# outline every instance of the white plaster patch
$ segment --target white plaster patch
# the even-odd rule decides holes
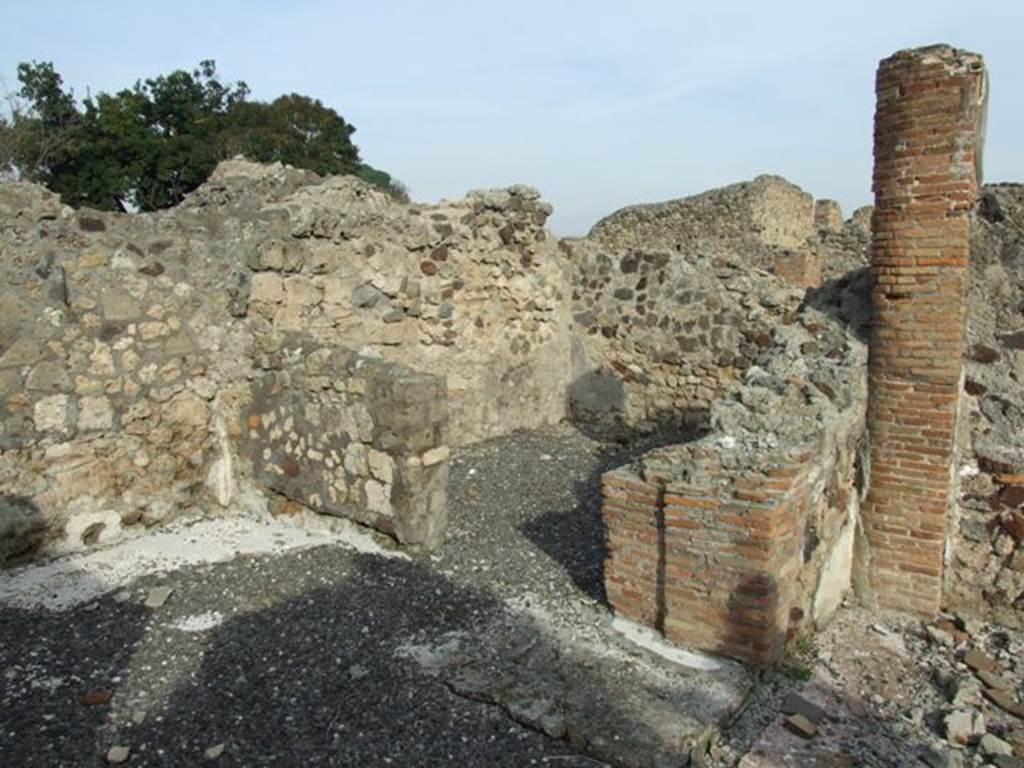
[[[456,631],[442,635],[444,639],[433,645],[421,644],[405,644],[397,647],[394,652],[395,657],[408,659],[416,663],[422,669],[429,674],[436,675],[443,669],[453,655],[460,653],[463,642],[467,639],[466,633]]]
[[[243,555],[274,554],[332,544],[339,544],[363,553],[385,556],[406,556],[385,550],[368,534],[351,527],[316,527],[300,528],[288,522],[267,518],[234,517],[176,522],[155,532],[149,532],[109,546],[0,572],[0,603],[31,609],[40,607],[55,611],[67,610],[127,585],[143,575],[168,572],[188,566],[227,561]]]
[[[233,457],[230,442],[224,420],[219,414],[215,419],[214,429],[220,454],[210,465],[206,480],[206,484],[217,503],[223,507],[227,507],[231,502],[236,490],[234,474]]]
[[[856,520],[856,494],[851,494],[851,508],[844,528],[836,539],[823,564],[813,599],[813,619],[816,627],[821,628],[829,621],[838,609],[852,582]]]
[[[181,631],[193,633],[205,632],[220,625],[224,620],[224,616],[218,611],[209,611],[180,618],[176,621],[171,623],[172,627]]]
[[[640,625],[621,617],[615,617],[611,626],[632,643],[669,661],[686,667],[708,671],[714,671],[719,669],[723,666],[722,662],[708,655],[685,650],[669,643],[654,629]]]

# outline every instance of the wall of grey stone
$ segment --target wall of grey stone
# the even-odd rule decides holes
[[[255,380],[252,402],[245,412],[245,424],[239,444],[239,460],[251,463],[253,475],[259,484],[319,513],[348,518],[395,536],[399,542],[431,550],[442,544],[447,520],[446,490],[449,449],[447,444],[448,408],[444,379],[399,365],[363,357],[343,348],[316,345],[306,336],[294,335],[282,340],[277,350],[261,357],[266,368]]]
[[[760,176],[755,179],[679,200],[625,208],[599,221],[585,238],[562,241],[570,262],[573,316],[579,340],[574,355],[574,383],[570,394],[575,417],[588,421],[617,420],[628,426],[648,428],[702,412],[772,344],[778,327],[791,323],[807,291],[803,286],[788,287],[771,273],[781,257],[817,256],[822,247],[813,219],[814,198],[778,176]]]
[[[573,308],[580,346],[571,397],[575,417],[587,421],[620,421],[627,426],[647,428],[706,410],[729,383],[737,379],[765,350],[773,346],[777,327],[792,319],[805,293],[782,284],[766,272],[747,266],[739,256],[706,257],[698,254],[640,250],[612,251],[588,239],[566,243],[573,272]]]
[[[971,232],[971,267],[968,315],[968,347],[966,363],[964,436],[958,516],[947,556],[945,600],[950,608],[1012,627],[1024,627],[1024,463],[1024,248],[1024,185],[996,184],[984,186]]]

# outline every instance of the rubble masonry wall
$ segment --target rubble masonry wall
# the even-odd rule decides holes
[[[317,346],[303,336],[288,339],[280,354],[268,360],[270,368],[255,378],[251,404],[246,408],[239,452],[253,463],[253,474],[261,485],[318,513],[348,518],[393,535],[399,542],[433,550],[443,542],[447,516],[446,496],[448,447],[447,442],[448,408],[444,381],[438,377],[413,371],[398,364],[364,358],[344,348]]]
[[[407,543],[436,546],[444,520],[443,488],[448,446],[559,421],[566,415],[570,331],[563,262],[543,223],[550,210],[528,187],[474,193],[462,201],[434,206],[402,205],[352,178],[321,179],[311,173],[235,160],[220,165],[209,181],[175,210],[136,215],[73,211],[40,187],[16,183],[0,186],[0,410],[0,557],[8,564],[39,550],[87,547],[183,515],[260,512],[280,494],[326,513],[341,513],[381,527]],[[323,348],[355,351],[350,370],[335,359],[330,389],[309,371]],[[361,453],[366,448],[366,467],[358,456],[327,467],[322,447]],[[283,424],[291,418],[291,429],[279,435],[262,420]],[[334,423],[329,435],[321,434],[313,416]],[[372,449],[390,458],[393,482],[385,482],[385,463]],[[288,482],[295,467],[310,486]]]

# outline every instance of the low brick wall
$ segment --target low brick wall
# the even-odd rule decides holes
[[[810,509],[808,454],[757,473],[710,475],[700,484],[647,481],[622,468],[603,475],[604,502],[602,511],[607,542],[606,587],[610,604],[622,616],[660,629],[670,639],[693,647],[759,663],[768,663],[779,655],[788,634],[790,610],[794,608],[803,534]]]
[[[257,381],[240,446],[240,456],[251,462],[255,479],[264,486],[319,513],[349,518],[392,535],[401,543],[430,550],[442,544],[447,520],[446,491],[449,449],[446,443],[448,416],[444,379],[398,365],[360,356],[346,349],[319,346],[308,339],[294,339],[282,345],[282,353],[267,361],[272,367]]]
[[[830,619],[851,584],[858,501],[856,456],[863,436],[863,399],[852,399],[841,411],[833,412],[825,429],[805,432],[776,430],[757,412],[734,414],[739,422],[764,425],[763,433],[737,433],[720,407],[711,417],[726,428],[692,443],[656,449],[630,465],[606,473],[602,479],[603,500],[602,513],[606,540],[605,587],[610,606],[621,616],[660,630],[671,640],[687,646],[761,664],[777,660],[788,638],[819,628]],[[765,412],[780,414],[792,424],[811,424],[793,398],[796,389],[765,405]],[[747,385],[734,392],[732,403],[749,398],[758,388]],[[863,367],[849,372],[857,390],[863,386]]]

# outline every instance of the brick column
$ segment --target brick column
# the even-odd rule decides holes
[[[805,249],[794,252],[786,251],[775,254],[773,261],[773,273],[787,283],[793,286],[803,288],[815,288],[821,286],[821,259],[819,253]]]
[[[982,57],[943,45],[900,52],[880,63],[876,83],[874,208],[871,262],[874,313],[869,371],[870,488],[862,514],[871,554],[867,565],[873,597],[879,606],[931,615],[940,608],[944,552],[954,495],[969,248],[969,218],[979,182],[975,161],[980,149],[986,83]]]

